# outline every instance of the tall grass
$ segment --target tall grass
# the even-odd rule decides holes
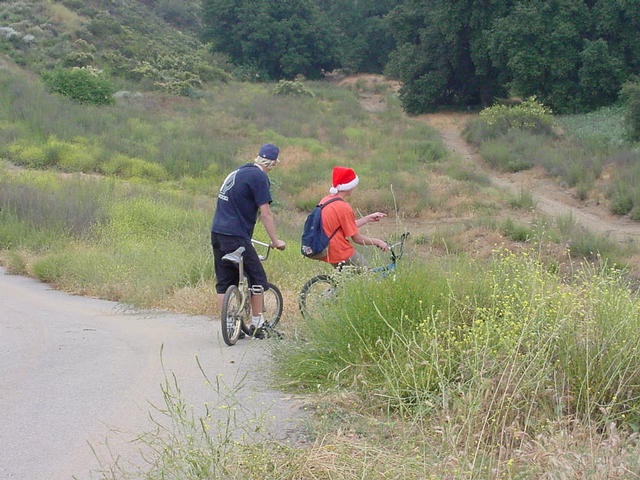
[[[480,179],[443,167],[449,155],[434,131],[424,124],[406,117],[392,100],[387,111],[375,116],[364,113],[354,92],[321,82],[307,82],[315,94],[313,98],[273,95],[270,85],[238,83],[221,84],[204,91],[199,99],[177,98],[155,93],[104,107],[82,106],[50,94],[34,79],[16,69],[0,71],[0,124],[8,127],[0,130],[0,154],[14,163],[31,168],[53,168],[68,172],[96,173],[144,182],[168,184],[200,193],[213,194],[229,170],[252,159],[260,143],[273,142],[281,147],[281,166],[271,175],[280,203],[306,210],[317,201],[330,185],[331,168],[337,164],[354,167],[362,180],[362,190],[368,190],[359,208],[388,210],[390,205],[389,187],[394,184],[398,202],[409,215],[416,216],[435,205],[446,205],[446,199],[456,195],[460,183],[469,185],[469,192],[477,191],[477,185],[488,186]],[[450,180],[436,192],[424,187],[434,170]]]
[[[211,301],[213,280],[212,261],[209,231],[214,205],[213,199],[198,197],[178,191],[122,182],[115,179],[74,175],[62,177],[51,172],[17,171],[3,170],[0,180],[0,246],[13,270],[31,274],[60,288],[142,306],[170,306],[172,296],[184,289],[193,291],[189,301],[194,305],[182,304],[172,306],[194,313],[213,313],[216,303]],[[317,262],[300,262],[300,255],[296,247],[300,230],[294,219],[277,213],[278,232],[291,246],[284,252],[275,252],[265,267],[273,283],[298,288],[322,266]],[[263,228],[258,224],[255,234],[263,240],[269,240]]]
[[[640,341],[638,337],[640,301],[615,272],[603,269],[576,272],[576,279],[568,285],[532,256],[499,252],[487,265],[459,258],[403,270],[394,281],[363,276],[346,282],[325,317],[305,326],[303,340],[286,344],[275,353],[281,375],[285,382],[309,389],[339,387],[353,389],[382,406],[411,418],[448,417],[450,431],[444,436],[472,456],[476,474],[522,447],[525,438],[533,438],[547,430],[549,422],[579,421],[602,429],[612,421],[635,429],[640,423]]]
[[[479,146],[480,155],[492,166],[503,171],[516,171],[529,168],[534,165],[542,166],[553,176],[559,178],[570,187],[575,187],[578,197],[582,200],[588,199],[592,190],[598,187],[610,200],[609,207],[612,213],[622,215],[630,213],[633,219],[640,219],[639,198],[635,168],[639,149],[628,138],[625,132],[624,109],[619,106],[610,106],[586,114],[557,116],[556,120],[563,130],[563,136],[535,134],[513,129],[501,130],[487,124],[481,119],[472,120],[465,129],[467,139]],[[611,164],[616,168],[613,178],[602,181],[600,177],[605,164]]]
[[[164,192],[107,179],[78,177],[63,178],[53,174],[22,172],[0,181],[0,245],[15,252],[24,252],[31,272],[41,279],[66,289],[147,306],[156,304],[165,296],[178,289],[211,281],[212,271],[207,233],[213,207],[201,205],[191,197],[169,191]]]

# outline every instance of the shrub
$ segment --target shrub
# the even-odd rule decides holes
[[[521,242],[525,242],[529,241],[532,237],[532,231],[525,225],[513,222],[509,217],[503,223],[501,227],[502,233],[509,238],[514,241]]]
[[[479,118],[474,118],[466,124],[463,130],[463,136],[468,142],[478,146],[485,141],[494,138],[498,135],[498,129],[494,126],[489,124],[485,119]]]
[[[530,97],[520,104],[511,106],[505,105],[495,105],[485,109],[480,112],[480,118],[486,122],[490,127],[496,128],[498,132],[504,133],[513,128],[525,130],[530,130],[539,133],[543,133],[552,134],[553,120],[551,109],[538,102],[535,97]]]
[[[42,77],[52,92],[61,94],[71,98],[81,103],[100,105],[110,104],[114,101],[112,97],[115,89],[109,78],[101,71],[91,68],[83,68],[61,69],[59,68],[50,73],[43,72]]]
[[[285,80],[280,80],[273,90],[273,95],[287,95],[304,96],[315,97],[315,94],[303,84],[299,81],[295,80],[291,81]]]
[[[136,177],[149,179],[157,181],[168,179],[168,173],[161,165],[153,163],[137,158],[128,157],[124,155],[116,155],[107,162],[100,166],[100,170],[106,174],[120,176],[126,178]]]
[[[93,55],[89,52],[80,51],[76,51],[69,54],[64,58],[63,65],[67,67],[84,67],[92,64],[95,60]]]
[[[610,194],[611,200],[610,209],[612,213],[619,215],[625,215],[631,211],[634,205],[633,198],[631,193],[628,188],[621,186],[614,186],[613,190]]]
[[[42,147],[33,145],[26,146],[16,145],[11,146],[9,149],[10,156],[16,163],[33,168],[42,168],[47,166],[47,158]]]
[[[621,95],[627,106],[627,111],[625,117],[628,135],[635,140],[640,140],[640,82],[629,82],[624,85],[621,91]]]
[[[479,150],[480,155],[493,167],[502,171],[515,172],[527,169],[531,167],[532,163],[525,158],[519,158],[505,142],[503,139],[494,139],[486,142],[482,144]]]
[[[194,94],[195,90],[202,87],[202,81],[198,75],[190,72],[176,72],[173,78],[165,82],[156,82],[154,85],[170,94],[184,96],[190,96]]]

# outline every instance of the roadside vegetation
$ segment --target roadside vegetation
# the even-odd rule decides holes
[[[149,450],[147,467],[134,476],[116,464],[104,470],[102,478],[179,478],[356,479],[360,478],[455,479],[486,478],[533,479],[552,474],[554,478],[637,478],[640,449],[636,432],[640,421],[640,340],[637,336],[640,300],[617,270],[578,266],[569,275],[559,275],[533,250],[517,253],[498,248],[490,261],[477,261],[459,254],[406,262],[394,278],[363,275],[342,279],[339,292],[323,317],[301,322],[299,332],[272,346],[278,374],[275,382],[285,389],[310,393],[307,407],[315,412],[311,427],[297,444],[270,440],[266,428],[268,413],[248,421],[238,421],[243,408],[233,395],[242,385],[225,385],[219,377],[210,383],[221,403],[195,405],[181,394],[177,379],[170,379],[162,386],[166,402],[152,414],[160,428],[143,434],[136,441]]]

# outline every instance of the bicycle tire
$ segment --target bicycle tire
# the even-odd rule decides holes
[[[280,319],[283,311],[283,297],[281,292],[278,287],[273,284],[268,282],[268,289],[263,292],[263,300],[264,308],[263,312],[264,322],[262,327],[268,329],[273,329]],[[242,328],[245,334],[251,335],[250,324],[243,323]]]
[[[330,275],[322,274],[314,277],[307,281],[301,290],[298,299],[299,308],[303,317],[308,320],[320,318],[322,312],[326,311],[327,304],[334,300],[336,291],[336,283]]]
[[[274,328],[278,323],[281,317],[283,310],[283,297],[281,292],[278,287],[271,283],[268,283],[268,289],[263,293],[264,297],[264,309],[263,313],[265,321],[264,326],[270,328]]]
[[[234,345],[238,339],[244,323],[245,311],[246,307],[242,301],[242,295],[237,285],[231,285],[226,290],[221,309],[221,326],[223,339],[226,344],[230,346]]]

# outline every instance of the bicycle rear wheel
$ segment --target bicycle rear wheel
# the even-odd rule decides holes
[[[328,275],[323,274],[314,277],[305,283],[299,294],[298,302],[301,313],[305,319],[320,319],[326,311],[328,305],[335,299],[336,289],[336,282]]]
[[[271,283],[267,283],[268,289],[263,292],[263,314],[264,322],[262,327],[266,329],[273,329],[280,319],[283,311],[283,297],[278,287]],[[246,335],[251,335],[250,324],[244,324],[243,322],[242,329]]]
[[[283,311],[283,297],[278,287],[268,282],[268,289],[263,294],[264,307],[263,311],[264,321],[265,319],[264,326],[273,329],[280,319]]]
[[[221,324],[223,340],[227,345],[231,346],[235,344],[239,338],[244,319],[247,314],[240,290],[236,285],[230,285],[226,291],[223,301],[221,312]]]

